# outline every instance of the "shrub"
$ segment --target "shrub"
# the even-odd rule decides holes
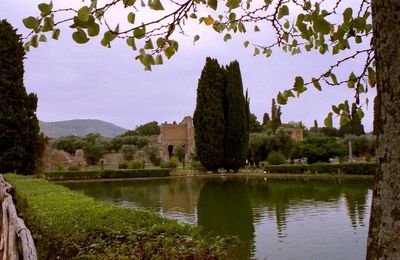
[[[155,166],[159,166],[162,160],[160,156],[160,154],[159,147],[156,145],[147,145],[144,149],[146,153],[149,158],[149,159]]]
[[[347,163],[337,164],[317,163],[319,164],[303,165],[269,165],[265,166],[265,171],[269,173],[337,173],[359,175],[372,175],[375,173],[376,163]]]
[[[172,158],[168,161],[165,161],[161,162],[160,167],[163,168],[167,168],[176,169],[178,167],[179,163],[179,159],[176,157],[170,157]]]
[[[171,175],[169,169],[131,169],[129,170],[108,170],[86,171],[82,171],[78,172],[74,171],[58,172],[46,172],[41,174],[40,176],[48,180],[70,180],[93,179],[99,179],[122,178],[126,178],[149,177],[162,177]]]
[[[135,154],[137,150],[137,147],[134,145],[122,145],[121,150],[122,153],[125,160],[133,160]]]
[[[68,172],[69,171],[80,171],[81,169],[80,165],[78,164],[74,164],[67,167]]]
[[[196,160],[192,160],[191,164],[193,171],[201,173],[207,172],[206,171],[205,167],[201,164],[201,162]]]
[[[273,151],[268,156],[267,160],[270,165],[276,165],[285,164],[287,160],[283,154],[282,153]]]
[[[49,183],[43,180],[37,180],[30,177],[21,177],[14,174],[7,174],[6,178],[15,188],[15,195],[19,212],[23,214],[25,222],[33,234],[38,238],[35,242],[39,259],[154,259],[217,259],[232,258],[229,254],[232,249],[224,239],[206,239],[201,236],[197,227],[161,217],[153,213],[126,208],[120,208],[111,206],[70,190],[65,187]]]
[[[57,171],[60,172],[64,171],[65,169],[63,164],[61,163],[56,163],[55,166]]]
[[[129,170],[130,169],[144,169],[144,165],[143,161],[139,160],[132,160],[130,161],[129,161],[127,166]]]
[[[121,161],[120,163],[119,161],[118,168],[119,169],[127,169],[128,167],[128,162],[126,161]]]

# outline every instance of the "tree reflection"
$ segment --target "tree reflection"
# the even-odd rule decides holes
[[[204,232],[211,235],[228,236],[235,236],[239,237],[241,244],[238,259],[249,259],[253,253],[254,245],[254,228],[250,194],[245,184],[239,179],[208,179],[201,190],[198,205],[198,224],[204,228]]]

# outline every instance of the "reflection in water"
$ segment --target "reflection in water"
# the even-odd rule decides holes
[[[208,179],[203,186],[200,192],[198,211],[198,224],[203,227],[205,232],[209,234],[223,236],[237,236],[241,243],[239,259],[248,259],[252,254],[254,242],[254,232],[253,219],[250,195],[246,187],[240,179]]]
[[[364,259],[365,255],[371,199],[371,181],[349,180],[268,179],[258,178],[205,178],[194,177],[184,178],[149,180],[141,180],[124,182],[69,184],[66,186],[90,196],[119,206],[146,209],[181,221],[200,224],[206,233],[218,235],[236,235],[243,242],[239,258],[276,259]]]

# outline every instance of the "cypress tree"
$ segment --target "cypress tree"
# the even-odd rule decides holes
[[[15,172],[19,174],[33,174],[37,168],[39,159],[43,148],[44,139],[42,135],[39,135],[39,125],[35,113],[37,105],[37,97],[34,93],[27,94],[26,90],[23,84],[23,78],[24,70],[23,63],[25,52],[22,46],[21,38],[7,21],[3,20],[0,23],[0,122],[0,173]]]
[[[352,104],[351,118],[350,122],[352,134],[358,136],[363,135],[365,134],[364,127],[361,122],[361,120],[358,114],[357,113],[357,107],[355,103]]]
[[[208,57],[198,82],[196,106],[193,118],[193,121],[195,129],[195,143],[198,157],[200,161],[207,170],[216,172],[222,164],[224,153],[224,139],[225,129],[224,125],[225,121],[223,102],[224,102],[224,93],[225,79],[223,71],[217,61]]]
[[[247,150],[249,134],[249,111],[248,102],[243,94],[243,87],[239,63],[235,60],[227,66],[225,70],[226,79],[224,108],[225,110],[225,127],[224,150],[224,155],[223,166],[227,171],[232,170],[235,172],[244,165],[247,155]]]
[[[272,99],[271,112],[271,127],[274,133],[276,131],[279,126],[281,126],[281,117],[282,111],[281,113],[281,108],[279,105],[278,107],[274,98]]]

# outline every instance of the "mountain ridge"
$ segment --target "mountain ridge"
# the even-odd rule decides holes
[[[126,129],[111,123],[104,121],[96,119],[73,119],[71,120],[57,121],[53,122],[49,122],[39,121],[40,128],[42,133],[47,136],[51,138],[57,138],[63,136],[73,135],[80,136],[84,136],[90,133],[98,133],[105,137],[113,137],[129,130]]]

